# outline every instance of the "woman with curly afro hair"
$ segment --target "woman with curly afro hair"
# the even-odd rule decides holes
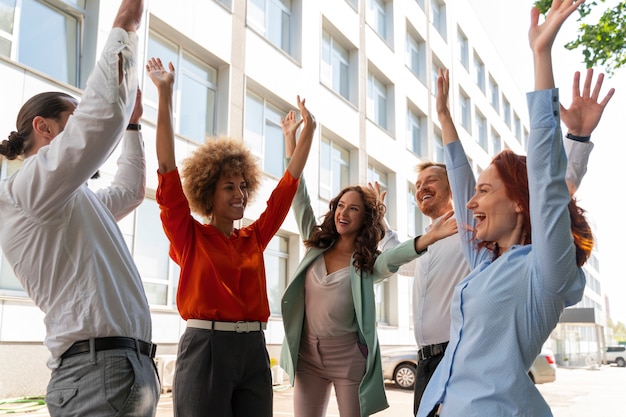
[[[309,153],[316,125],[303,100],[297,99],[302,118],[296,125],[302,125],[301,134],[285,173],[267,201],[267,208],[256,221],[240,229],[234,227],[235,221],[242,220],[246,206],[259,187],[261,172],[252,154],[238,138],[214,138],[198,148],[184,163],[180,177],[175,163],[172,100],[175,71],[172,63],[167,71],[160,60],[151,58],[146,66],[149,75],[157,88],[159,97],[156,138],[159,183],[156,198],[160,206],[162,223],[170,244],[170,256],[180,266],[177,305],[181,317],[188,323],[179,343],[173,391],[174,415],[187,417],[213,415],[272,417],[273,397],[270,365],[263,332],[270,314],[267,292],[263,252],[287,216]],[[207,218],[205,225],[192,216],[192,212]]]
[[[332,385],[335,391],[341,416],[367,416],[388,407],[384,387],[380,352],[376,331],[374,284],[392,275],[404,264],[424,253],[429,245],[456,232],[456,224],[450,212],[426,234],[410,240],[382,253],[377,248],[385,233],[384,216],[386,208],[373,190],[357,185],[346,187],[330,202],[329,209],[321,223],[317,225],[303,177],[293,202],[294,212],[303,242],[308,249],[283,296],[281,305],[285,336],[281,356],[281,366],[288,372],[294,388],[294,416],[321,417],[325,415]],[[288,116],[283,122],[283,132],[287,140],[287,156],[295,146],[296,121]]]

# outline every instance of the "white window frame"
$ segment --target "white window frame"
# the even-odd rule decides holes
[[[276,150],[275,146],[268,145],[267,130],[269,126],[276,130],[280,131],[282,136],[282,128],[280,122],[280,116],[288,113],[273,102],[255,92],[248,90],[246,93],[246,107],[244,120],[247,121],[248,113],[248,100],[251,99],[262,105],[261,126],[262,132],[254,132],[250,130],[245,126],[244,140],[254,155],[259,157],[263,170],[268,174],[278,178],[282,176],[286,166],[284,158],[280,158],[281,163],[281,167],[276,166],[268,167],[268,161],[274,160],[276,155],[284,155],[284,140],[278,141],[275,145],[281,148]]]
[[[293,56],[294,52],[294,46],[292,41],[295,39],[294,32],[294,4],[295,0],[248,0],[248,12],[247,21],[264,37],[271,43],[278,48],[284,51],[289,55]],[[278,27],[273,24],[272,18],[278,11],[281,16],[280,42],[273,38],[267,28]],[[283,19],[286,15],[288,18],[287,28],[283,27],[284,23]],[[260,12],[256,15],[254,11]]]
[[[368,114],[370,118],[375,124],[388,131],[391,124],[390,115],[391,113],[389,108],[390,102],[389,86],[384,82],[379,79],[376,75],[371,72],[368,75]]]
[[[425,85],[426,50],[426,46],[424,41],[418,35],[414,35],[411,31],[407,31],[406,44],[406,65],[416,77],[420,81]]]
[[[428,157],[427,125],[427,117],[423,114],[419,114],[410,107],[407,110],[407,148],[420,157]],[[417,131],[417,139],[415,139],[414,131]]]
[[[489,149],[488,136],[488,127],[487,118],[479,112],[476,112],[475,120],[476,124],[476,141],[487,153]]]
[[[195,144],[204,144],[208,137],[212,137],[216,134],[217,125],[218,89],[217,81],[219,76],[217,68],[209,64],[207,59],[199,57],[191,52],[185,46],[172,41],[169,37],[156,30],[150,30],[148,44],[155,42],[172,52],[176,58],[174,63],[177,73],[177,79],[175,86],[173,107],[174,128],[175,132]],[[213,100],[208,123],[203,129],[204,137],[195,137],[186,135],[182,130],[183,116],[187,117],[191,114],[185,111],[184,88],[186,79],[203,86],[207,92],[207,98],[212,93]],[[156,123],[158,104],[156,89],[151,81],[145,76],[144,81],[144,118]],[[208,79],[203,79],[189,69],[187,62],[191,62],[195,66],[199,66],[206,71]]]
[[[322,47],[321,72],[320,77],[323,83],[345,99],[351,102],[351,79],[350,50],[341,42],[328,31],[324,30],[322,36]]]
[[[327,135],[322,135],[320,146],[320,163],[319,194],[320,198],[329,201],[337,195],[344,188],[350,184],[350,150],[336,141],[332,139]]]

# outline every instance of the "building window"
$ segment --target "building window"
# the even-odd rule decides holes
[[[408,190],[407,201],[407,211],[408,215],[407,222],[407,232],[408,236],[418,236],[423,233],[424,227],[424,216],[420,210],[417,204],[416,197],[416,189],[414,184],[409,184]]]
[[[375,284],[374,286],[376,309],[376,322],[385,324],[389,323],[388,313],[388,309],[389,301],[388,303],[389,285],[389,277],[383,281]]]
[[[368,109],[367,109],[369,117],[380,127],[387,130],[389,126],[388,113],[388,86],[374,75],[369,72],[368,79]]]
[[[0,292],[5,292],[5,290],[11,291],[17,291],[19,295],[23,295],[26,296],[24,289],[14,273],[13,269],[2,253],[1,247],[0,249]],[[22,166],[22,159],[9,160],[5,158],[0,158],[0,181],[12,175]]]
[[[246,94],[245,117],[245,130],[244,139],[246,144],[255,155],[259,157],[262,162],[263,171],[277,178],[281,178],[286,168],[284,154],[285,156],[284,141],[280,119],[286,112],[271,104],[261,97],[250,92]]]
[[[416,154],[422,157],[428,157],[428,145],[426,127],[426,116],[418,113],[408,108],[407,117],[407,148]]]
[[[433,26],[443,38],[444,40],[447,39],[446,9],[445,4],[444,4],[438,0],[432,0],[431,3],[430,13],[431,15],[431,22]]]
[[[369,0],[369,5],[371,20],[371,25],[372,27],[380,37],[386,41],[388,41],[391,33],[391,28],[390,19],[391,13],[387,9],[388,4],[382,0]]]
[[[348,50],[344,47],[326,31],[324,31],[322,41],[321,80],[333,90],[347,100],[350,100],[350,55]]]
[[[293,54],[291,41],[293,38],[293,31],[292,0],[248,0],[248,21],[267,38],[270,42],[290,55]]]
[[[358,10],[358,0],[346,0],[347,3],[356,10]]]
[[[490,102],[491,106],[499,113],[500,109],[500,92],[499,87],[495,80],[494,80],[490,75],[489,80]]]
[[[80,64],[81,50],[85,16],[85,0],[58,0],[54,1],[38,0],[2,0],[0,4],[0,54],[14,59],[59,81],[75,86],[80,86],[81,81]],[[19,27],[19,33],[13,33]]]
[[[154,199],[145,199],[132,216],[127,216],[119,222],[121,230],[131,235],[130,241],[132,245],[133,258],[141,276],[148,301],[151,305],[170,306],[175,305],[175,290],[178,278],[178,265],[170,265],[171,261],[168,255],[169,251],[169,242],[160,224],[160,213],[158,205]]]
[[[485,92],[485,69],[484,64],[480,58],[476,55],[474,55],[474,81],[475,83],[484,94]]]
[[[426,53],[425,41],[417,36],[407,31],[407,41],[406,52],[407,54],[406,59],[407,65],[413,74],[423,83],[425,83]]]
[[[348,186],[350,182],[349,177],[350,166],[349,161],[350,154],[348,150],[328,138],[323,136],[320,145],[320,172],[319,189],[320,199],[330,200],[337,195],[344,187]]]
[[[488,152],[488,146],[487,125],[487,121],[485,117],[481,114],[477,112],[476,115],[476,138],[478,143],[484,150]]]
[[[457,33],[459,60],[465,69],[469,71],[469,47],[468,40],[464,33],[459,28]]]
[[[471,133],[471,101],[469,97],[462,91],[460,91],[459,98],[459,109],[461,120],[461,126],[465,128],[465,130]]]
[[[380,323],[389,323],[388,305],[390,304],[388,298],[390,293],[389,288],[388,279],[385,280],[374,285],[376,308],[376,320]],[[387,173],[377,168],[372,165],[368,165],[367,174],[367,179],[368,183],[373,183],[378,182],[381,192],[388,192],[388,187],[389,181]],[[392,202],[388,202],[387,207],[386,216],[387,218],[389,214],[394,208]]]
[[[174,109],[174,121],[175,131],[181,135],[199,144],[203,144],[207,139],[215,135],[215,121],[217,86],[217,70],[203,62],[207,60],[200,59],[192,55],[180,46],[167,40],[155,32],[151,32],[148,41],[147,56],[158,57],[165,63],[172,62],[176,68],[177,74]],[[155,122],[157,117],[158,95],[156,88],[146,77],[143,94],[145,111],[144,117]]]
[[[264,253],[264,258],[267,280],[266,285],[271,316],[281,316],[281,301],[282,295],[287,286],[288,278],[289,239],[283,236],[275,235],[269,243]]]
[[[438,130],[433,133],[433,161],[440,163],[445,163],[444,154],[444,148],[441,134]]]
[[[368,165],[367,178],[368,182],[373,184],[378,181],[380,188],[381,192],[388,192],[388,186],[389,182],[387,173],[377,168],[372,165]],[[387,208],[387,214],[390,212],[392,203],[389,202]]]
[[[521,142],[523,139],[522,135],[521,120],[517,113],[514,113],[514,133],[516,138]]]
[[[511,127],[511,105],[507,98],[505,96],[503,99],[503,108],[502,108],[504,120],[506,124],[510,129]]]
[[[495,155],[499,153],[502,149],[501,141],[501,137],[498,133],[498,132],[492,129],[491,132],[490,138],[491,146],[491,155]]]
[[[439,75],[439,69],[443,69],[445,72],[445,67],[442,63],[437,57],[433,55],[432,59],[431,76],[431,84],[430,89],[433,96],[436,97],[437,93],[437,82]],[[434,101],[433,104],[434,106]]]

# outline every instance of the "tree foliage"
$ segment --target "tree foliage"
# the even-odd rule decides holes
[[[617,341],[618,342],[626,342],[626,325],[623,323],[619,321],[617,323],[613,323],[613,322],[610,318],[607,323],[607,326],[612,329],[613,335],[613,336]]]
[[[598,66],[604,67],[604,71],[610,76],[619,68],[626,65],[626,0],[619,1],[616,6],[607,8],[601,15],[596,23],[586,22],[592,11],[596,12],[607,0],[591,0],[581,5],[578,10],[578,17],[579,27],[576,39],[566,43],[564,47],[570,50],[582,48],[583,59],[587,68]],[[535,5],[542,14],[547,14],[553,0],[536,0]]]

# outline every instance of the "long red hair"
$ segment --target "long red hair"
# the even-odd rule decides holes
[[[505,186],[507,196],[522,207],[523,229],[526,233],[524,244],[531,244],[531,228],[529,202],[529,194],[526,157],[515,153],[510,150],[504,150],[493,158],[492,162]],[[590,256],[594,241],[592,230],[585,216],[585,210],[578,206],[575,198],[571,197],[568,206],[571,223],[571,229],[576,249],[576,256],[577,266],[581,267]],[[496,247],[493,242],[481,242],[480,245],[492,248]]]

